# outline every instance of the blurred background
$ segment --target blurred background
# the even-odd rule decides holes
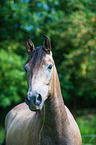
[[[41,0],[0,0],[0,145],[4,137],[5,133],[4,128],[4,123],[5,117],[9,110],[13,107],[25,100],[25,96],[28,89],[26,78],[26,74],[23,69],[23,66],[27,59],[28,55],[26,51],[25,44],[27,37],[31,37],[31,38],[35,46],[43,45],[43,34],[45,34],[50,38],[52,46],[53,57],[55,61],[60,81],[63,98],[65,103],[69,108],[75,117],[80,129],[82,135],[83,145],[96,145],[96,0]]]

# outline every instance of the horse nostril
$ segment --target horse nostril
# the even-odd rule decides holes
[[[39,106],[41,104],[42,100],[42,98],[40,94],[38,94],[36,98],[36,105]]]

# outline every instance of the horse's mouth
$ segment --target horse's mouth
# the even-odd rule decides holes
[[[34,105],[30,103],[26,103],[31,111],[36,111],[34,112],[41,111],[42,107],[42,105],[36,106],[38,105]]]
[[[33,107],[29,105],[28,105],[30,110],[32,111],[36,111],[35,112],[42,110],[41,109],[35,106]]]

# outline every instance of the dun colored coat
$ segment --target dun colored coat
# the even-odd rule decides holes
[[[52,57],[51,46],[50,41],[48,37],[44,35],[46,37],[45,38],[43,46],[37,47],[36,50],[30,39],[29,38],[26,44],[27,46],[27,50],[29,54],[29,58],[24,66],[25,71],[26,69],[27,76],[27,80],[29,88],[28,92],[25,98],[25,103],[20,104],[14,108],[7,114],[5,122],[6,131],[6,135],[5,144],[8,145],[81,145],[82,143],[80,132],[78,126],[69,110],[68,109],[64,104],[62,97],[61,92],[59,81],[56,69],[53,58]]]

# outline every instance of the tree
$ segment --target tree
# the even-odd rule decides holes
[[[96,74],[95,76],[96,68],[96,60],[95,62],[96,50],[95,51],[96,43],[95,41],[96,37],[96,12],[95,7],[96,5],[95,0],[89,1],[91,0],[66,0],[62,1],[56,0],[41,0],[43,1],[35,0],[5,0],[0,2],[0,21],[1,19],[0,27],[0,31],[2,35],[0,37],[0,48],[1,46],[0,54],[0,58],[1,62],[0,66],[1,84],[1,106],[8,106],[14,102],[18,103],[22,100],[21,96],[25,96],[27,86],[25,82],[25,74],[20,70],[26,60],[27,55],[24,46],[28,36],[30,36],[36,47],[43,44],[43,38],[42,34],[48,35],[51,40],[53,56],[56,64],[60,79],[62,91],[63,96],[66,103],[73,106],[73,102],[75,107],[78,102],[83,106],[89,106],[89,104],[94,105],[96,94]]]

